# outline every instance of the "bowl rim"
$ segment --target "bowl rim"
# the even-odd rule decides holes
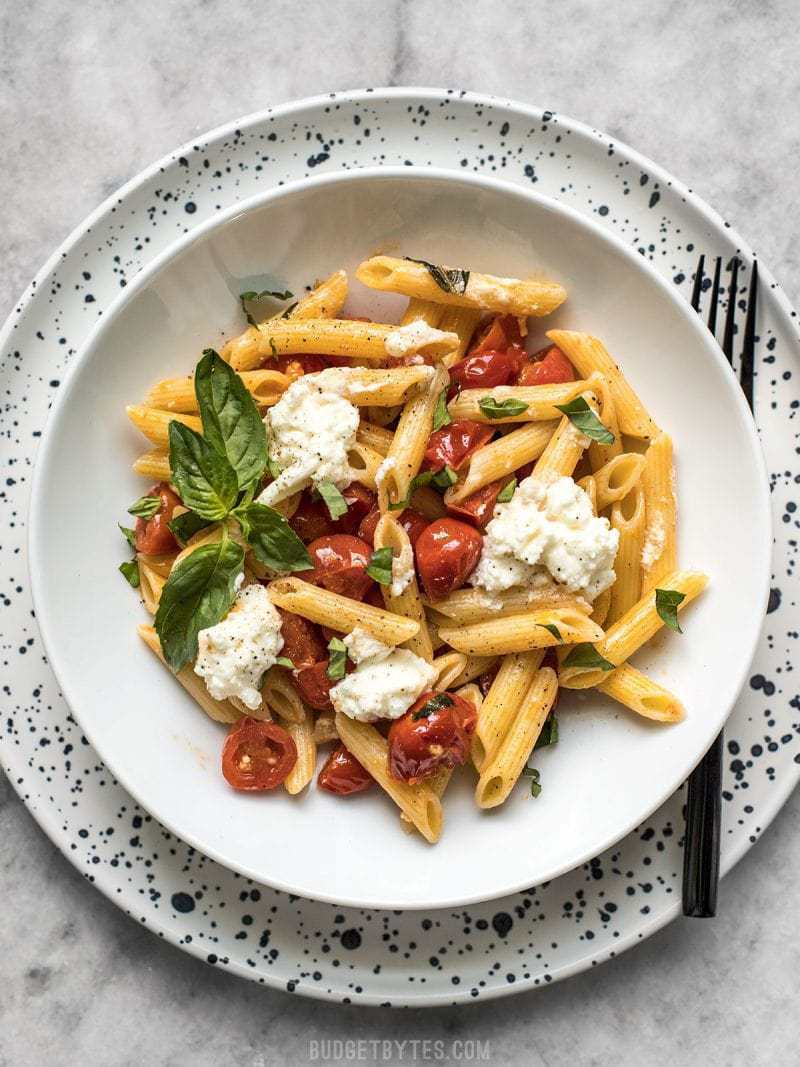
[[[230,858],[192,834],[185,833],[152,807],[118,770],[84,724],[78,709],[82,702],[62,678],[55,640],[45,613],[38,611],[44,597],[39,564],[43,553],[41,532],[47,503],[44,487],[51,454],[51,442],[61,421],[69,410],[69,401],[78,372],[118,315],[167,265],[213,233],[272,202],[315,188],[353,182],[434,180],[484,189],[536,204],[553,216],[564,217],[617,251],[660,289],[676,312],[689,322],[700,342],[722,370],[722,378],[745,429],[759,484],[760,503],[754,511],[761,517],[760,566],[761,602],[751,616],[759,622],[750,635],[748,654],[740,660],[739,669],[728,671],[736,680],[719,722],[721,731],[741,691],[758,644],[769,594],[772,534],[768,471],[754,420],[726,358],[696,312],[686,303],[657,269],[613,231],[574,208],[545,195],[492,176],[462,172],[446,167],[374,165],[301,178],[261,191],[205,220],[192,230],[179,236],[144,267],[111,303],[92,328],[62,379],[62,386],[45,422],[33,472],[28,523],[28,564],[33,602],[46,656],[68,704],[97,753],[126,791],[164,827],[206,856],[245,877],[287,893],[344,906],[386,910],[414,910],[455,907],[504,897],[526,889],[531,883],[530,878],[491,891],[437,901],[377,900],[353,896],[332,895],[281,881]],[[672,795],[699,762],[713,741],[713,735],[706,747],[691,760],[676,782],[670,782],[640,814],[578,857],[559,865],[539,881],[550,881],[590,860],[623,839]]]

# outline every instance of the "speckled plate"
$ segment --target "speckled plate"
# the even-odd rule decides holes
[[[42,827],[85,875],[132,917],[189,951],[241,975],[307,995],[360,1002],[424,1005],[493,996],[552,981],[609,958],[647,936],[679,913],[683,795],[677,793],[642,827],[608,852],[553,882],[489,904],[424,913],[367,911],[311,902],[256,885],[206,858],[170,834],[138,807],[108,773],[81,734],[45,662],[27,588],[25,520],[36,442],[64,369],[121,287],[178,235],[233,203],[272,185],[325,170],[398,163],[466,169],[534,187],[595,218],[635,247],[687,297],[698,252],[752,261],[752,253],[726,224],[683,186],[640,155],[597,132],[554,114],[467,93],[412,89],[353,92],[283,106],[211,133],[150,168],[97,210],[47,263],[5,326],[2,351],[5,516],[0,572],[4,722],[2,757],[7,774]],[[800,700],[791,685],[790,660],[800,621],[789,587],[797,556],[796,392],[792,380],[799,352],[796,315],[764,269],[758,329],[756,417],[771,476],[775,543],[769,614],[751,675],[726,729],[723,870],[730,869],[770,822],[800,775]]]

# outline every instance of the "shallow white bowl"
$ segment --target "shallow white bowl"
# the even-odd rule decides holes
[[[729,368],[698,318],[638,254],[595,224],[552,201],[498,182],[444,171],[382,168],[330,175],[273,190],[220,215],[182,240],[139,275],[101,321],[65,381],[41,446],[32,496],[30,558],[37,615],[51,663],[82,728],[117,778],[164,825],[211,857],[254,879],[303,896],[355,905],[390,908],[437,908],[497,897],[552,878],[597,854],[632,830],[678,787],[719,731],[744,680],[763,619],[769,576],[769,510],[765,470],[751,417]],[[566,284],[567,304],[533,331],[533,345],[553,326],[588,330],[604,340],[677,448],[681,564],[709,572],[710,590],[681,616],[685,635],[662,634],[634,661],[678,694],[688,709],[687,721],[671,728],[643,721],[591,691],[564,697],[559,710],[561,741],[536,755],[544,791],[533,801],[523,783],[502,808],[486,815],[473,807],[471,775],[460,774],[445,798],[445,833],[435,848],[401,831],[393,804],[377,792],[342,800],[310,788],[302,797],[242,795],[229,789],[218,768],[224,730],[207,719],[137,638],[134,625],[146,617],[116,570],[127,551],[115,525],[145,486],[129,469],[144,443],[124,416],[124,404],[138,401],[156,378],[190,373],[204,348],[242,330],[238,292],[282,281],[297,293],[313,279],[383,250],[505,275],[543,273]],[[403,304],[353,283],[348,310],[384,320]]]

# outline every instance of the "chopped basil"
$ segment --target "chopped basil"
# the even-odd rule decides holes
[[[559,731],[558,720],[554,712],[551,710],[535,743],[534,750],[552,745],[557,743],[559,739]]]
[[[523,769],[522,774],[526,777],[530,778],[531,782],[530,791],[532,797],[536,798],[542,793],[542,786],[540,780],[540,773],[538,769],[526,765]]]
[[[125,527],[118,523],[119,528],[123,534],[131,548],[135,549],[135,532],[133,529]]]
[[[264,290],[260,292],[252,291],[247,291],[239,294],[239,298],[248,324],[255,327],[257,323],[250,313],[245,304],[249,302],[257,302],[267,297],[282,301],[289,299],[295,294],[288,290],[282,292],[278,291]]]
[[[433,417],[432,428],[434,432],[447,425],[451,424],[453,420],[449,412],[447,405],[447,401],[446,390],[443,389],[440,393],[434,410]]]
[[[429,717],[432,713],[440,710],[446,707],[450,707],[454,705],[454,700],[448,693],[439,693],[432,697],[417,711],[412,716],[412,721],[417,721]]]
[[[234,505],[238,492],[237,474],[225,456],[219,454],[200,434],[174,419],[169,425],[170,464],[173,482],[184,505],[201,516],[213,521],[219,521],[227,515]]]
[[[614,664],[610,662],[600,655],[592,643],[586,642],[574,646],[562,662],[562,667],[586,668],[607,671],[616,669]]]
[[[579,396],[564,405],[554,405],[557,409],[567,416],[576,428],[587,437],[599,443],[606,444],[612,444],[615,440],[615,436],[600,420],[583,397]]]
[[[336,520],[348,512],[348,505],[343,495],[333,482],[329,481],[322,481],[315,484],[315,489],[324,502],[332,520]]]
[[[512,499],[518,483],[516,477],[514,477],[506,484],[498,495],[497,499],[497,503],[504,503],[508,502]]]
[[[161,507],[161,501],[160,497],[144,496],[135,501],[128,509],[128,513],[138,518],[142,518],[147,520],[151,518],[158,512]]]
[[[276,659],[276,665],[284,667],[290,669],[294,669],[294,664],[291,659],[281,656]]]
[[[447,293],[459,295],[464,294],[466,290],[470,274],[470,270],[444,268],[428,262],[424,260],[411,257],[403,257],[408,261],[420,264],[426,268],[440,289]]]
[[[512,397],[500,400],[490,395],[486,395],[479,400],[479,407],[482,413],[490,420],[496,420],[519,415],[526,411],[529,405],[524,402]]]
[[[172,670],[177,672],[186,664],[196,658],[198,646],[198,633],[222,620],[227,614],[236,597],[237,579],[243,570],[244,549],[231,538],[195,549],[174,567],[162,591],[155,622],[165,660]]]
[[[563,638],[560,631],[556,625],[551,623],[552,624],[537,624],[548,631],[558,642],[563,643]]]
[[[436,473],[431,479],[431,484],[441,490],[445,490],[455,484],[458,479],[456,472],[447,465],[442,470]]]
[[[329,661],[326,673],[328,677],[333,680],[337,680],[343,678],[346,672],[347,648],[343,641],[339,638],[335,637],[330,640],[328,647],[329,653]]]
[[[392,581],[392,568],[393,552],[392,548],[387,546],[376,550],[371,555],[369,564],[366,570],[366,574],[382,585],[389,585]]]
[[[203,517],[192,511],[187,511],[173,518],[167,525],[181,546],[185,546],[188,541],[197,533],[211,525],[211,520]]]
[[[140,584],[140,576],[138,562],[135,560],[123,562],[119,567],[119,570],[133,588],[138,588]]]
[[[299,301],[295,301],[285,309],[282,313],[280,317],[283,319],[288,319],[293,311],[298,305]]]
[[[269,342],[271,353],[273,357],[278,357],[278,351],[274,339],[270,336]]]
[[[281,572],[291,572],[312,569],[313,564],[305,546],[284,517],[271,507],[255,502],[236,508],[234,515],[241,525],[245,537],[258,560],[272,569]]]
[[[683,632],[678,622],[677,609],[685,598],[685,594],[672,590],[656,588],[655,593],[656,610],[662,621],[671,629],[679,633]]]
[[[426,470],[419,473],[412,479],[407,496],[398,502],[389,504],[389,510],[392,511],[402,510],[409,506],[412,497],[417,488],[430,484],[435,477],[434,472],[430,470]]]

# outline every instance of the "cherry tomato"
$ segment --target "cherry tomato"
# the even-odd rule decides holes
[[[424,457],[423,468],[438,472],[446,466],[456,470],[479,448],[492,438],[494,431],[492,427],[469,420],[457,420],[433,432],[429,438]]]
[[[398,520],[408,536],[413,548],[422,532],[428,524],[428,519],[419,512],[412,508],[406,508],[397,515]],[[374,537],[376,528],[381,516],[379,509],[375,506],[362,521],[358,530],[358,537],[370,544],[374,544]]]
[[[416,544],[415,553],[418,573],[428,598],[432,600],[440,599],[462,586],[477,565],[481,552],[483,539],[480,533],[473,527],[452,518],[443,518],[433,521],[421,534]]]
[[[524,355],[524,350],[513,346],[505,351],[492,350],[467,357],[450,368],[450,382],[457,390],[472,388],[489,388],[507,384],[513,380],[519,372]]]
[[[160,498],[161,506],[151,519],[138,518],[135,527],[135,547],[137,551],[149,555],[160,555],[175,551],[180,547],[167,524],[171,519],[176,506],[181,505],[181,500],[165,481],[153,486],[146,495]]]
[[[315,625],[303,617],[279,608],[278,610],[281,617],[281,632],[284,642],[281,655],[291,660],[295,668],[298,669],[311,666],[327,657],[327,649]]]
[[[330,364],[325,356],[310,353],[306,354],[286,355],[265,360],[263,365],[266,369],[275,370],[285,374],[290,378],[295,379],[307,373],[316,373],[327,368]]]
[[[562,383],[575,380],[575,374],[573,366],[561,350],[556,345],[552,345],[536,353],[528,361],[523,364],[518,376],[516,385],[527,386]]]
[[[373,580],[366,573],[372,550],[368,543],[355,536],[343,534],[334,534],[317,538],[308,545],[308,552],[314,564],[314,572],[305,579],[351,599],[361,600],[372,585]]]
[[[222,771],[225,778],[234,789],[246,791],[261,791],[273,789],[284,781],[292,769],[297,759],[297,751],[294,741],[285,729],[273,722],[264,722],[245,716],[232,726],[226,738],[222,753]]]
[[[330,755],[320,771],[317,781],[319,788],[340,796],[349,795],[367,790],[374,781],[371,775],[349,751],[344,745],[339,745]]]
[[[512,315],[496,315],[485,327],[471,346],[468,355],[482,354],[491,351],[505,351],[513,346],[522,349],[522,339],[517,318]]]
[[[469,739],[475,728],[477,720],[476,709],[470,701],[453,694],[430,691],[423,694],[405,715],[393,722],[389,731],[389,771],[394,778],[413,784],[432,775],[440,767],[452,767],[465,762],[469,751]],[[419,713],[428,710],[424,707],[434,696],[450,702],[417,718]]]
[[[331,519],[327,506],[322,499],[315,499],[311,490],[304,491],[298,508],[289,520],[289,524],[301,539],[307,543],[329,534],[354,534],[364,518],[375,505],[376,496],[359,483],[354,482],[343,490],[342,494],[348,506],[348,511],[337,520]]]
[[[490,483],[459,502],[448,505],[448,512],[458,518],[470,523],[479,529],[484,530],[488,522],[492,519],[497,498],[502,488],[511,479],[506,478]]]
[[[319,711],[333,711],[333,706],[330,699],[330,689],[339,681],[330,679],[327,674],[329,661],[327,657],[323,660],[293,673],[294,685],[302,699],[313,709]],[[345,672],[350,673],[354,668],[348,659]]]

